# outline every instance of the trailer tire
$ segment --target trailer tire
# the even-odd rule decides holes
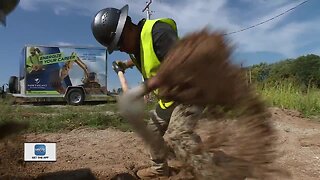
[[[8,83],[9,87],[9,92],[12,93],[18,93],[18,78],[15,76],[11,76],[9,80],[9,85]]]
[[[69,90],[66,95],[66,100],[69,105],[75,105],[73,106],[82,105],[84,102],[85,96],[83,90],[79,88],[73,88]]]

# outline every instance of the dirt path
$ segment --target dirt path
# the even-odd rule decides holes
[[[280,144],[279,149],[283,152],[283,156],[279,160],[279,165],[290,171],[292,175],[292,179],[300,180],[301,179],[309,180],[314,179],[320,179],[320,123],[310,121],[310,120],[305,118],[301,118],[300,114],[294,111],[282,110],[275,108],[271,109],[273,116],[274,122],[279,132],[280,140],[279,138]]]
[[[27,134],[24,139],[19,139],[14,142],[8,142],[5,147],[2,142],[0,152],[2,156],[0,160],[0,178],[14,176],[25,177],[27,176],[32,177],[45,173],[66,170],[73,170],[83,168],[90,168],[94,175],[100,179],[110,179],[117,174],[124,173],[133,172],[133,169],[148,163],[148,157],[147,152],[140,139],[134,133],[126,132],[122,132],[112,129],[101,130],[84,129],[74,130],[68,133],[32,134]],[[292,175],[292,179],[319,179],[320,175],[320,124],[301,117],[299,113],[293,111],[281,110],[277,108],[271,108],[275,125],[279,132],[280,142],[279,148],[284,154],[278,161],[279,166],[289,170]],[[17,147],[15,142],[27,142],[57,142],[57,162],[53,163],[24,163],[22,159],[23,155],[23,145]],[[14,157],[8,160],[4,156]]]

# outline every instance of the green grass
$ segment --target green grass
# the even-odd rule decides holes
[[[0,99],[0,123],[7,121],[27,121],[30,125],[27,132],[50,132],[69,131],[75,129],[88,127],[96,129],[103,129],[111,127],[124,131],[131,131],[130,125],[118,113],[117,104],[113,103],[94,105],[72,106],[65,105],[53,106],[12,105],[12,99],[8,98],[9,99]],[[307,117],[314,117],[319,120],[320,114],[320,90],[316,88],[310,87],[305,90],[303,90],[291,83],[287,82],[288,83],[280,83],[277,85],[257,85],[257,92],[265,99],[269,106],[297,110]],[[146,112],[154,108],[155,103],[149,103],[146,108]]]
[[[39,104],[38,106],[30,105],[13,105],[13,99],[9,98],[3,99],[0,98],[0,124],[6,121],[24,121],[29,122],[29,127],[25,132],[37,132],[35,133],[49,132],[70,131],[74,129],[80,128],[84,128],[105,129],[110,127],[118,129],[122,131],[131,131],[131,128],[127,121],[125,120],[119,115],[117,105],[116,103],[110,103],[94,105],[73,106],[65,105],[43,105]],[[154,107],[154,103],[148,103],[146,107],[146,113]]]
[[[277,107],[290,109],[299,111],[300,112],[307,117],[316,116],[320,116],[320,90],[316,88],[309,87],[305,90],[297,86],[292,83],[286,82],[288,83],[281,83],[277,85],[263,85],[265,86],[260,85],[257,89],[260,94],[263,96],[270,106],[275,106]]]
[[[12,100],[8,99],[6,100],[0,99],[0,123],[7,121],[24,121],[29,122],[29,128],[26,132],[48,132],[67,131],[72,130],[78,128],[88,127],[98,129],[104,129],[110,127],[116,128],[123,131],[130,131],[130,127],[128,123],[117,113],[117,105],[114,103],[95,105],[71,106],[65,105],[44,106],[22,105],[12,105]]]

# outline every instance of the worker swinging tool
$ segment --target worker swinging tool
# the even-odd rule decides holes
[[[176,23],[172,19],[164,18],[153,20],[141,20],[138,24],[134,24],[128,14],[128,5],[120,9],[112,8],[102,9],[96,14],[92,23],[92,32],[97,41],[107,48],[110,53],[117,50],[131,54],[135,57],[125,62],[118,61],[113,63],[114,70],[122,79],[124,70],[135,65],[147,81],[139,86],[128,90],[121,95],[118,102],[122,116],[127,119],[134,129],[142,138],[149,147],[152,164],[149,168],[139,170],[136,175],[143,179],[166,179],[171,175],[167,160],[169,151],[173,151],[178,159],[193,175],[197,179],[243,179],[247,177],[261,178],[278,171],[271,165],[276,158],[273,139],[275,134],[269,118],[267,109],[250,87],[247,86],[242,76],[242,69],[230,63],[232,49],[221,32],[211,32],[204,30],[191,34],[179,40]],[[146,125],[143,119],[144,106],[142,96],[154,91],[160,99],[154,111],[150,111],[150,120]],[[205,119],[211,123],[208,130],[209,137],[202,141],[195,131],[198,121]],[[228,120],[228,111],[237,112],[236,120]],[[164,141],[163,135],[168,136],[168,142]],[[223,107],[222,111],[217,111],[217,107]],[[225,117],[219,122],[217,117]]]

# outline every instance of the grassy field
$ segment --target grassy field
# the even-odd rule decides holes
[[[91,104],[79,106],[59,105],[40,105],[42,104],[33,105],[29,104],[25,105],[17,105],[13,104],[13,100],[9,98],[5,99],[0,99],[0,124],[7,121],[20,121],[29,122],[29,127],[27,132],[38,132],[36,133],[46,132],[69,131],[78,128],[88,127],[98,129],[103,129],[111,127],[118,129],[122,131],[131,131],[130,124],[129,126],[128,122],[121,117],[118,112],[117,104],[113,102],[111,103]],[[145,113],[146,113],[153,108],[154,104],[147,104]]]
[[[263,98],[268,102],[269,106],[273,106],[283,108],[295,110],[301,112],[304,116],[309,117],[319,117],[320,113],[320,90],[313,87],[309,87],[305,89],[300,88],[291,83],[282,83],[278,85],[261,85],[257,87],[258,93],[262,95]]]
[[[121,118],[117,112],[117,107],[115,103],[94,105],[75,106],[61,105],[42,106],[24,105],[12,105],[10,100],[1,100],[0,105],[0,123],[13,120],[16,121],[28,121],[30,125],[28,132],[47,132],[66,131],[71,130],[77,128],[86,127],[90,127],[99,129],[103,129],[109,127],[114,127],[121,130],[126,131],[131,129],[126,121]]]
[[[27,121],[30,125],[27,132],[46,132],[69,131],[78,128],[87,127],[99,129],[104,129],[110,127],[116,128],[123,131],[131,131],[129,124],[118,114],[116,103],[110,103],[94,105],[73,106],[63,105],[41,105],[37,106],[31,105],[12,105],[12,99],[0,99],[0,123],[7,121]],[[311,117],[318,120],[320,115],[320,90],[315,88],[307,88],[307,90],[303,90],[289,83],[284,83],[276,86],[274,85],[263,85],[257,86],[257,92],[263,97],[270,107],[277,107],[295,110],[297,110],[307,117]],[[146,109],[146,112],[153,108],[153,104],[149,104]]]

